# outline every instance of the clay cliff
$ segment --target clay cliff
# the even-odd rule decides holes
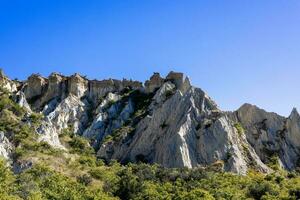
[[[245,175],[250,168],[266,173],[271,171],[267,164],[272,160],[277,159],[283,169],[294,170],[299,166],[300,151],[300,116],[295,108],[287,118],[274,113],[268,112],[253,105],[245,104],[235,111],[231,112],[225,112],[219,109],[216,103],[201,89],[191,85],[189,78],[182,73],[170,72],[164,79],[159,73],[155,73],[144,83],[125,79],[121,80],[110,79],[106,80],[90,80],[78,74],[66,76],[54,72],[47,78],[35,73],[24,81],[11,80],[1,72],[0,77],[0,86],[7,91],[15,102],[25,109],[27,113],[40,113],[43,117],[42,122],[36,129],[40,141],[46,142],[55,148],[66,150],[64,146],[60,141],[59,136],[65,129],[71,129],[76,134],[88,138],[92,147],[97,151],[97,157],[106,161],[116,159],[122,163],[137,162],[157,163],[166,167],[185,167],[192,168],[212,165],[216,163],[222,163],[224,170]],[[12,144],[4,132],[0,132],[0,154],[9,160],[14,149]]]

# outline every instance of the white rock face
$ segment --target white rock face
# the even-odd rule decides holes
[[[281,145],[284,152],[283,157],[281,161],[284,167],[288,169],[292,169],[296,168],[299,164],[300,150],[300,140],[299,142],[300,136],[300,116],[297,110],[295,109],[294,108],[290,116],[286,119],[286,123],[282,130],[279,133],[281,137],[284,141]]]
[[[41,135],[40,140],[47,142],[54,147],[63,148],[60,142],[58,137],[62,130],[70,127],[74,127],[74,132],[79,134],[83,133],[84,127],[88,120],[88,116],[86,108],[88,103],[81,101],[78,97],[71,94],[61,102],[57,106],[54,110],[45,116],[46,118],[45,122],[39,127],[38,131]]]
[[[6,160],[10,160],[11,159],[11,155],[14,148],[13,146],[6,137],[4,133],[5,132],[0,132],[0,157],[4,157]]]
[[[111,134],[114,130],[119,128],[129,119],[131,115],[134,111],[134,106],[131,100],[124,103],[120,102],[121,96],[109,92],[105,99],[99,105],[96,110],[96,116],[91,125],[87,128],[83,134],[86,137],[94,139],[94,145],[97,145],[106,135]],[[112,102],[116,102],[113,105]]]
[[[289,118],[285,118],[280,116],[275,113],[270,113],[249,104],[245,104],[239,109],[235,112],[236,118],[242,125],[246,131],[246,136],[248,141],[255,150],[256,154],[260,157],[263,162],[268,162],[269,159],[275,156],[279,158],[279,163],[281,163],[284,168],[289,169],[294,169],[297,165],[298,160],[300,155],[299,149],[300,129],[300,118],[298,112],[294,109]]]
[[[250,167],[263,172],[272,171],[265,165],[275,155],[283,168],[291,170],[300,166],[300,115],[295,109],[287,119],[274,113],[270,113],[249,104],[245,104],[235,112],[222,112],[211,98],[199,88],[192,87],[188,78],[183,73],[171,72],[163,79],[157,72],[143,85],[139,82],[125,79],[121,80],[110,79],[101,81],[95,80],[89,80],[77,74],[67,77],[53,72],[47,79],[38,75],[33,75],[26,81],[18,84],[10,80],[2,74],[0,84],[5,85],[9,84],[10,91],[14,91],[15,101],[30,113],[34,111],[42,113],[45,117],[41,125],[37,130],[40,135],[39,141],[45,141],[54,147],[64,149],[59,140],[59,135],[63,129],[73,127],[75,133],[90,139],[91,143],[98,151],[97,156],[108,160],[115,159],[125,163],[140,161],[160,164],[166,167],[189,167],[208,166],[215,163],[223,163],[224,170],[245,175]],[[8,157],[11,151],[6,138],[0,136],[0,153]],[[244,131],[237,130],[237,124],[243,127]]]
[[[28,113],[32,113],[32,112],[31,108],[26,99],[26,98],[25,94],[21,91],[18,91],[16,95],[14,97],[17,104],[22,107],[25,108]]]
[[[126,138],[122,141],[102,145],[98,153],[99,157],[110,159],[117,159],[123,161],[137,161],[142,158],[152,163],[158,163],[168,167],[195,167],[201,165],[207,165],[220,160],[225,160],[225,168],[236,173],[243,174],[247,173],[247,161],[244,157],[241,144],[248,142],[244,139],[239,139],[238,134],[228,118],[225,116],[214,117],[212,112],[217,110],[215,103],[201,90],[194,88],[190,88],[184,95],[179,90],[162,104],[152,108],[152,115],[141,120],[137,126],[133,138],[129,140]],[[166,83],[160,90],[158,90],[154,98],[160,101],[165,94],[161,92],[172,85]],[[259,166],[261,171],[267,171],[268,169],[258,158],[252,155],[251,159],[256,159],[254,162]],[[208,125],[205,125],[205,120],[209,120]],[[218,112],[222,115],[221,111]]]
[[[27,99],[31,99],[33,98],[40,97],[44,91],[47,84],[47,80],[43,77],[37,74],[34,74],[29,77],[24,89],[24,93]]]
[[[0,70],[0,86],[5,89],[9,91],[10,92],[16,92],[17,90],[17,86],[16,82],[12,81],[4,74],[2,70]]]
[[[65,149],[65,147],[60,143],[59,136],[60,131],[56,129],[55,125],[53,125],[49,119],[46,119],[46,121],[42,123],[43,124],[39,127],[37,131],[40,135],[38,141],[41,141],[46,142],[52,146],[52,147],[61,149]]]
[[[79,75],[80,74],[76,74],[72,76],[71,76],[68,81],[68,89],[70,93],[80,98],[81,97],[85,94],[88,88],[88,81],[84,78]]]
[[[174,92],[175,94],[176,86],[170,82],[167,82],[163,84],[159,90],[158,90],[153,98],[153,102],[150,107],[152,108],[154,106],[158,104],[161,104],[167,99],[168,95],[172,95]]]
[[[291,114],[288,118],[286,122],[286,129],[287,127],[286,133],[286,137],[289,143],[292,143],[295,147],[300,148],[300,116],[297,110],[295,109],[294,108]]]
[[[82,102],[78,97],[71,95],[68,96],[68,97],[63,100],[58,105],[55,109],[55,110],[48,114],[47,116],[51,122],[55,125],[56,128],[60,131],[69,127],[70,125],[73,126],[75,134],[76,133],[82,133],[84,129],[84,125],[87,123],[88,117],[86,109],[88,103],[86,102]]]

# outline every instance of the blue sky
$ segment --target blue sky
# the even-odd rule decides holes
[[[188,75],[194,85],[203,89],[218,103],[221,109],[228,110],[234,110],[246,102],[258,105],[269,111],[273,111],[288,116],[293,107],[300,108],[300,1],[296,0],[185,0],[154,0],[148,1],[130,0],[109,0],[105,1],[97,0],[0,0],[0,65],[11,78],[24,79],[32,73],[38,72],[46,76],[53,71],[60,72],[68,75],[78,72],[92,78],[129,78],[145,81],[154,71],[165,75],[171,70],[184,72]]]

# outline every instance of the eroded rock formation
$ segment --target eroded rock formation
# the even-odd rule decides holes
[[[140,162],[157,163],[167,167],[191,167],[205,166],[220,162],[224,163],[224,170],[245,175],[250,168],[265,172],[271,171],[266,165],[275,156],[285,169],[292,170],[299,166],[300,150],[300,116],[295,108],[287,119],[274,113],[267,112],[253,105],[245,104],[235,112],[224,112],[219,109],[214,101],[202,90],[191,85],[189,79],[183,73],[171,72],[163,79],[158,72],[143,84],[137,81],[127,80],[90,80],[78,74],[67,77],[54,72],[47,78],[35,74],[22,82],[11,81],[1,72],[0,81],[1,86],[11,92],[16,102],[30,113],[34,111],[43,114],[43,120],[37,131],[40,135],[40,141],[44,141],[56,148],[65,149],[60,142],[59,136],[63,130],[71,127],[75,134],[81,135],[89,139],[91,144],[97,151],[97,157],[107,160],[116,159],[123,163],[130,162]],[[7,139],[0,132],[0,154],[8,158],[13,148]]]

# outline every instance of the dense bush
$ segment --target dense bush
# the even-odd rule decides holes
[[[252,183],[248,188],[248,196],[253,198],[257,200],[260,200],[263,196],[269,194],[267,195],[278,196],[279,192],[277,190],[276,186],[271,184],[272,183],[266,182],[261,182],[257,183]]]

